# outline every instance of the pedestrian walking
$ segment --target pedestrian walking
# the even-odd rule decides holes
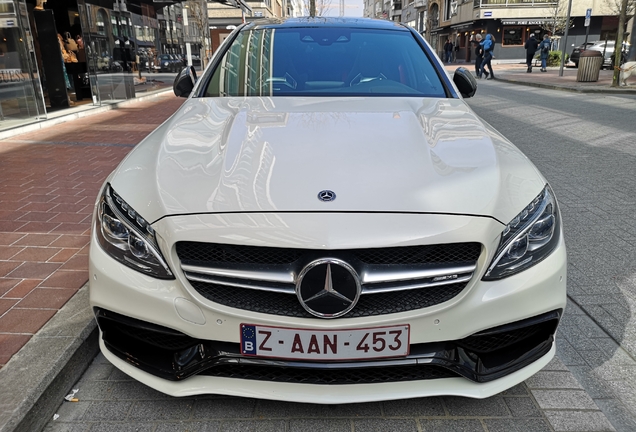
[[[538,48],[539,43],[536,39],[534,33],[529,37],[524,46],[526,50],[526,55],[527,73],[532,73],[532,62],[535,54]]]
[[[450,39],[447,39],[446,42],[443,47],[445,60],[446,63],[451,63],[453,49],[454,47]]]
[[[552,44],[548,34],[545,34],[542,41],[539,45],[538,48],[540,52],[541,66],[541,72],[547,72],[547,62],[551,47]]]
[[[480,45],[483,51],[483,57],[478,78],[481,78],[482,75],[486,75],[486,79],[495,79],[494,73],[492,69],[491,61],[493,56],[494,46],[495,40],[491,33],[487,33],[483,41],[480,42]],[[487,66],[489,70],[489,73],[484,70]]]
[[[476,77],[481,78],[480,70],[483,59],[483,50],[480,44],[482,38],[481,34],[475,34],[471,41],[474,47],[476,59],[475,60],[475,73]]]

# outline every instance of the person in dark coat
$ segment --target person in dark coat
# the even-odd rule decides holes
[[[445,43],[443,48],[444,50],[444,57],[445,57],[444,61],[447,63],[451,63],[452,56],[452,52],[454,47],[450,39],[447,39],[446,43]]]
[[[477,33],[479,34],[474,35],[472,42],[474,46],[476,59],[475,60],[475,69],[476,75],[479,79],[481,77],[480,70],[483,59],[483,50],[480,44],[482,38],[481,34]]]
[[[526,50],[526,55],[527,73],[532,73],[532,62],[535,54],[538,48],[539,43],[536,39],[534,33],[529,37],[524,46]]]

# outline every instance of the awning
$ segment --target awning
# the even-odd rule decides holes
[[[474,22],[475,21],[473,21],[469,22],[455,25],[452,25],[451,28],[452,29],[459,31],[472,29]]]
[[[242,10],[246,13],[252,14],[252,10],[251,7],[247,4],[245,0],[222,0],[212,1],[208,0],[208,2],[214,3],[218,3],[238,8]]]
[[[517,19],[515,20],[501,19],[502,25],[519,25],[523,26],[534,25],[541,25],[545,23],[546,21],[550,21],[552,19],[546,18],[531,18],[527,19]]]

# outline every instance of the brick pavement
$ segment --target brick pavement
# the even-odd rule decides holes
[[[170,95],[163,95],[156,98],[35,132],[19,135],[0,142],[0,368],[88,281],[88,245],[92,207],[99,189],[105,178],[131,149],[178,108],[184,100]]]

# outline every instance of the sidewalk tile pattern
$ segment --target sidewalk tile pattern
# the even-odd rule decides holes
[[[88,279],[88,243],[93,206],[100,187],[107,176],[128,152],[150,132],[169,117],[185,100],[169,95],[163,95],[153,99],[101,114],[61,124],[51,128],[16,136],[0,142],[0,367],[6,363],[66,302]]]

